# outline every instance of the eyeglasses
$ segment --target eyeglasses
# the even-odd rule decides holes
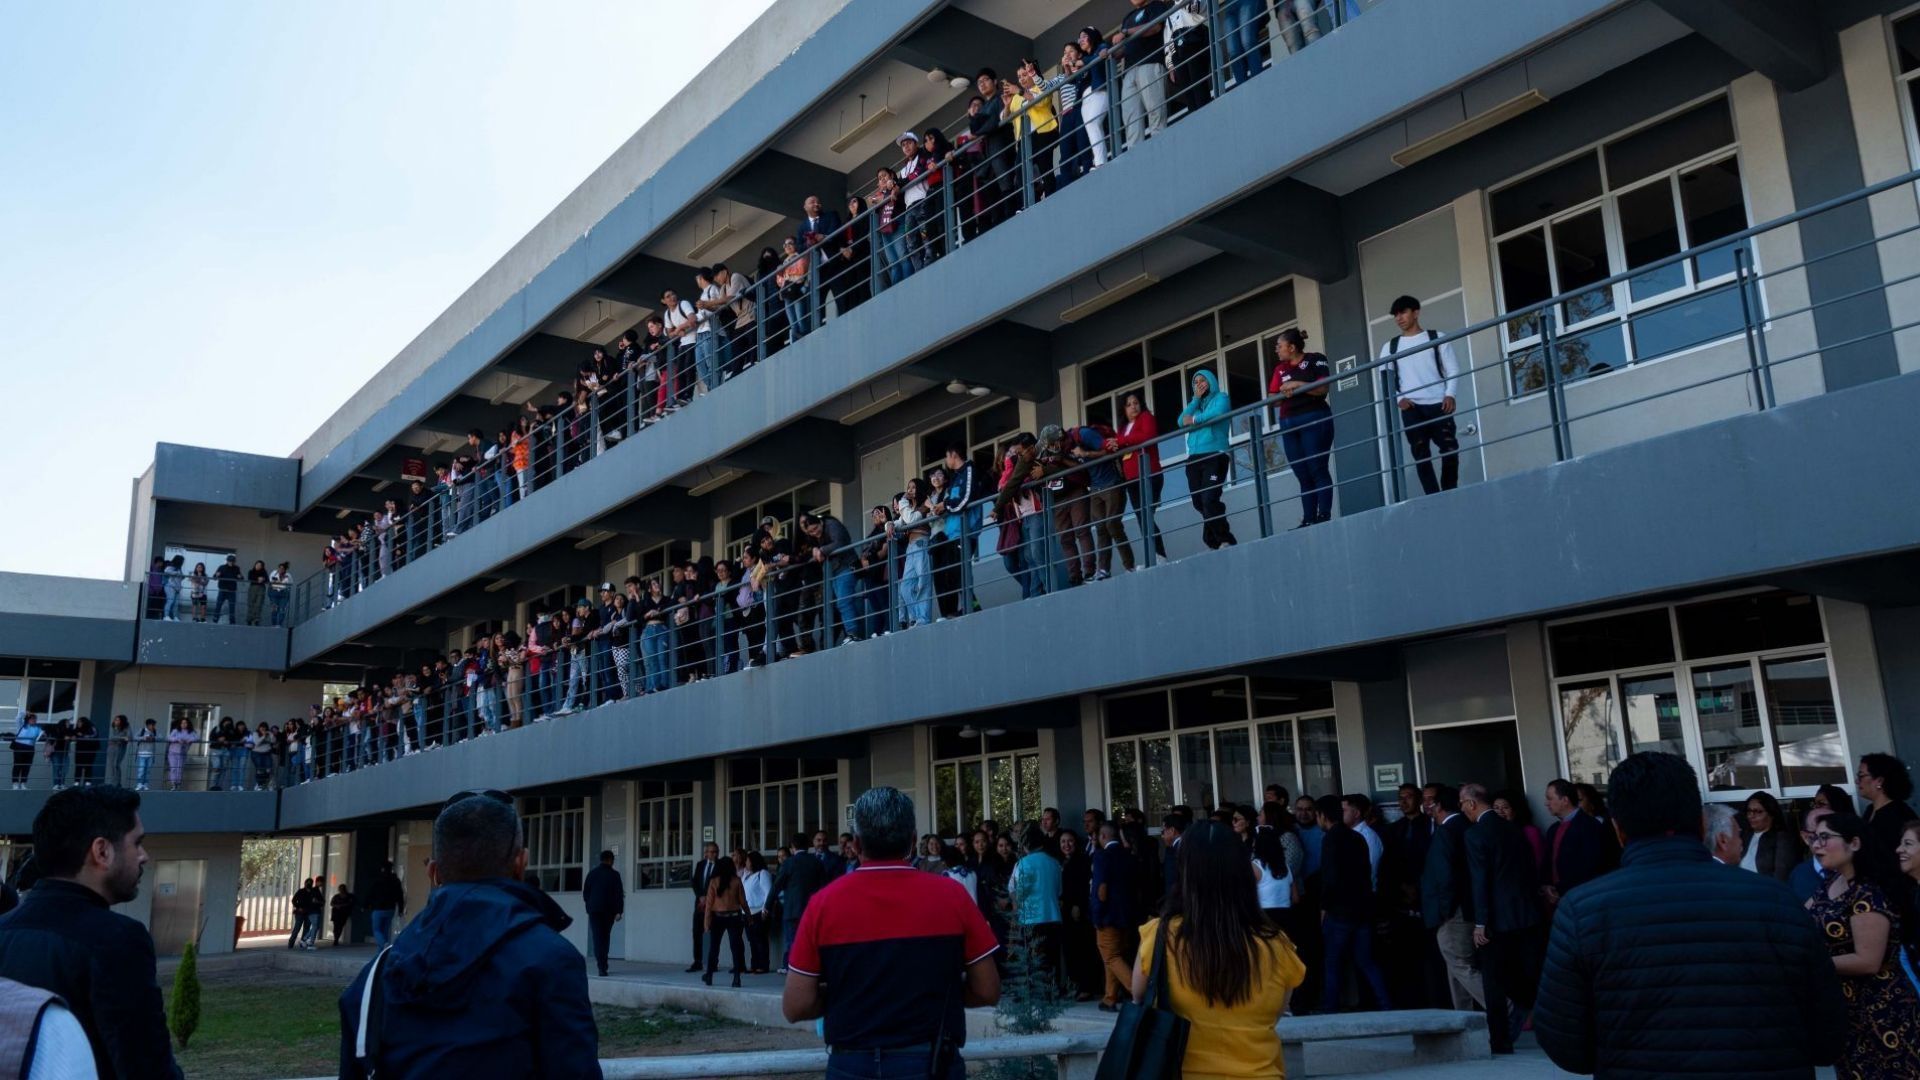
[[[1841,839],[1840,835],[1829,832],[1822,832],[1816,831],[1808,835],[1810,844],[1816,846],[1822,845],[1835,840]]]
[[[509,793],[496,789],[477,789],[461,791],[449,797],[442,805],[442,811],[468,798],[479,797],[488,798],[513,808],[515,804],[513,796]]]

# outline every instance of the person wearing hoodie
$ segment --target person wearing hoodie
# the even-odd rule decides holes
[[[1187,477],[1193,506],[1203,517],[1203,539],[1209,549],[1237,544],[1228,524],[1221,493],[1230,471],[1229,442],[1229,424],[1223,419],[1232,409],[1226,391],[1217,388],[1212,371],[1200,370],[1193,374],[1191,397],[1178,418],[1179,426],[1186,429]]]
[[[600,1077],[597,1038],[582,955],[560,935],[572,922],[551,897],[522,883],[528,858],[510,795],[487,790],[454,795],[435,820],[429,875],[436,887],[426,907],[391,946],[368,964],[340,997],[340,1078],[358,1080],[373,1076]]]

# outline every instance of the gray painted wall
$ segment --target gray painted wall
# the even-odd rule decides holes
[[[208,504],[286,513],[295,510],[298,497],[300,459],[268,456],[160,442],[155,449],[152,495],[153,499]]]
[[[1920,473],[1902,467],[1907,419],[1920,407],[1920,373],[1707,425],[1556,465],[1255,542],[1102,583],[751,671],[296,789],[284,794],[283,823],[298,827],[433,801],[479,778],[512,789],[733,752],[768,744],[868,730],[1119,685],[1467,628],[1911,548],[1920,542],[1915,514],[1885,508],[1920,506]],[[1032,626],[1101,625],[1125,611],[1155,611],[1157,633],[1120,637],[1068,664],[1032,665]],[[968,656],[968,678],[945,680],[939,691],[910,698],[871,692],[906,671],[946,671],[954,655]],[[1269,570],[1277,564],[1372,568],[1370,573],[1280,577]],[[1018,681],[972,677],[978,671],[1021,671]],[[1820,529],[1784,529],[1779,521],[1822,521]],[[1369,723],[1367,757],[1374,757],[1374,725]],[[1303,659],[1299,676],[1314,677],[1311,661]],[[1835,471],[1832,460],[1865,464]]]

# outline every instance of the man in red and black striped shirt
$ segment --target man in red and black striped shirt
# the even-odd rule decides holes
[[[915,869],[909,861],[917,833],[912,801],[897,789],[879,786],[864,793],[852,809],[859,867],[832,882],[808,903],[791,950],[782,1008],[789,1023],[825,1016],[829,1080],[889,1077],[965,1077],[957,1050],[965,1039],[964,1007],[995,1005],[999,996],[999,978],[992,956],[999,946],[973,898],[957,881]]]

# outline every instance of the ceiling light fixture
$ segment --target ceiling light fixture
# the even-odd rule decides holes
[[[965,739],[971,739],[978,738],[981,733],[969,723],[962,726],[957,733],[959,737]]]

